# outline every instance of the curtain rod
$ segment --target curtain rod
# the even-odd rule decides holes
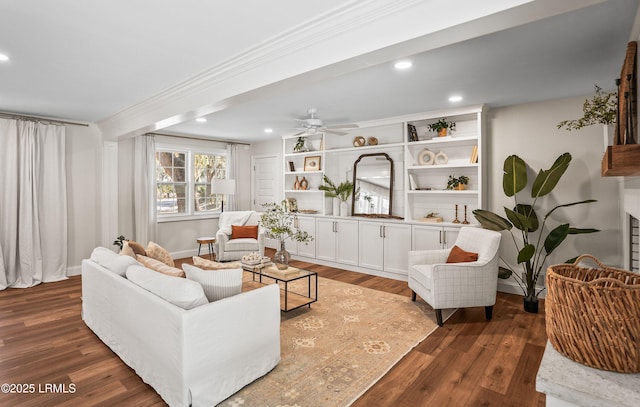
[[[51,123],[73,125],[78,126],[89,127],[89,125],[84,123],[72,122],[60,120],[46,118],[42,117],[34,116],[11,113],[0,112],[0,117],[12,119],[23,119],[36,121],[43,122],[47,122]]]
[[[178,135],[179,134],[162,133],[154,132],[150,132],[146,134],[149,134],[169,137],[173,137],[189,139],[195,140],[206,141],[220,142],[232,144],[245,145],[251,145],[250,143],[233,141],[221,139],[217,139],[205,138],[207,136],[198,137]]]

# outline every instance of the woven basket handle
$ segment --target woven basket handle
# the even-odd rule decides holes
[[[589,259],[593,261],[603,269],[608,268],[594,256],[589,254],[583,254],[576,258],[576,259],[573,264],[577,265],[584,259]]]

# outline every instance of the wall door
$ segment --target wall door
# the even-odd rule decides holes
[[[281,163],[277,156],[252,156],[252,210],[260,212],[265,209],[261,206],[265,203],[281,201],[280,194]]]

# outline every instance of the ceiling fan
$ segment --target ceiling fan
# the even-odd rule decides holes
[[[298,136],[304,134],[314,134],[322,132],[333,134],[341,136],[349,134],[340,130],[347,129],[359,128],[358,124],[349,124],[330,126],[323,126],[323,121],[315,116],[317,111],[317,108],[308,108],[307,111],[308,117],[304,119],[295,119],[301,123],[301,126],[295,129],[303,130],[293,136]]]

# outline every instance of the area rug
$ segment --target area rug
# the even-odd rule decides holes
[[[318,284],[319,300],[310,307],[283,313],[281,327],[281,363],[273,370],[218,405],[225,407],[309,407],[348,406],[358,398],[415,346],[437,328],[435,312],[422,301],[412,302],[410,298],[361,287],[319,277]],[[448,317],[452,311],[443,316]]]

